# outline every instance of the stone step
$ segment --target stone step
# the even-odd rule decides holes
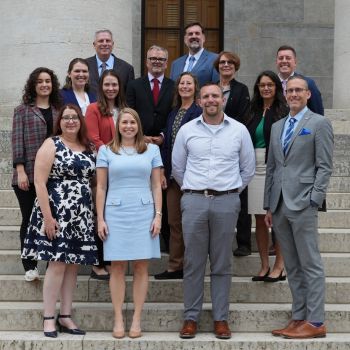
[[[350,228],[350,209],[344,209],[342,210],[329,210],[325,213],[319,212],[319,228]],[[3,206],[0,210],[0,226],[13,226],[20,225],[21,221],[21,214],[19,208],[5,208]],[[344,202],[347,202],[348,200],[344,198]]]
[[[233,277],[230,295],[230,302],[235,303],[290,303],[292,299],[287,281],[275,283],[252,282],[250,277]],[[23,280],[23,276],[15,275],[0,275],[0,301],[42,301],[42,288],[44,276],[40,276],[40,280],[29,283]],[[162,303],[172,302],[183,303],[183,280],[171,280],[159,281],[150,276],[149,281],[149,288],[146,301]],[[79,302],[111,302],[108,281],[98,281],[86,276],[79,276],[74,296],[74,301]],[[326,303],[332,304],[341,303],[343,304],[350,303],[350,277],[328,277],[326,280]],[[126,276],[126,302],[132,302],[132,276]],[[204,302],[210,302],[210,278],[206,276],[204,285],[205,287]]]
[[[327,195],[327,208],[330,210],[335,210],[350,209],[350,193],[333,193],[329,192]],[[14,192],[12,189],[8,190],[0,190],[0,208],[19,208],[18,202]]]
[[[235,332],[268,332],[273,329],[283,327],[291,317],[291,304],[238,303],[240,304],[230,304],[228,322],[234,325]],[[0,331],[38,331],[42,330],[42,302],[0,302]],[[183,324],[183,303],[145,303],[141,321],[143,332],[177,332]],[[73,304],[72,314],[78,325],[87,331],[110,331],[113,326],[113,311],[111,303],[92,303],[78,302]],[[330,333],[350,333],[350,304],[325,304],[326,312],[327,328]],[[204,303],[199,326],[199,331],[212,332],[211,304]],[[133,311],[133,305],[125,302],[123,309],[126,327],[130,327]]]
[[[350,252],[350,229],[333,229],[319,228],[319,243],[320,251],[325,252]],[[0,235],[1,249],[6,250],[20,250],[19,231],[19,226],[0,226]],[[253,226],[251,239],[252,245],[252,250],[256,252],[257,250],[254,228]]]
[[[346,277],[350,276],[350,264],[348,263],[350,258],[350,253],[321,253],[325,267],[326,276],[331,277]],[[19,254],[20,253],[14,250],[0,250],[0,275],[23,275],[23,269]],[[260,266],[260,259],[258,253],[253,253],[252,255],[245,257],[234,257],[233,266],[233,276],[246,277],[252,276],[257,273]],[[149,268],[149,274],[153,275],[163,271],[167,268],[168,255],[162,254],[162,258],[151,260]],[[90,274],[91,267],[87,266],[81,266],[79,274],[83,275]],[[40,274],[43,274],[46,266],[46,262],[40,261],[38,266]],[[270,266],[272,266],[274,261],[274,257],[270,257]],[[132,263],[130,263],[128,273],[132,273]],[[209,263],[207,263],[207,274],[209,274]]]
[[[112,337],[111,332],[89,332],[84,336],[79,336],[64,334],[59,334],[59,337],[55,339],[44,337],[41,331],[32,332],[4,331],[0,331],[0,342],[4,350],[40,349],[51,350],[93,350],[111,349],[126,350],[162,350],[166,349],[171,350],[202,350],[206,349],[221,350],[349,350],[349,343],[350,333],[327,333],[327,338],[319,338],[308,340],[290,340],[272,336],[269,331],[264,333],[258,332],[250,333],[236,332],[234,324],[232,325],[233,337],[228,340],[220,340],[216,339],[212,332],[199,332],[194,339],[183,340],[179,338],[178,332],[144,332],[141,338],[134,339],[126,338],[118,340]]]

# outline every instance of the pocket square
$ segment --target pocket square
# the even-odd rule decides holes
[[[302,128],[299,133],[298,135],[300,136],[304,135],[308,135],[311,134],[311,130],[306,128]]]

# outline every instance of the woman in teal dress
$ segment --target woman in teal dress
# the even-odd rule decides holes
[[[120,111],[116,127],[116,131],[114,139],[106,145],[100,147],[97,160],[97,184],[96,203],[98,227],[98,234],[104,242],[104,260],[111,260],[110,285],[111,296],[115,314],[113,336],[120,339],[125,335],[122,309],[125,293],[125,271],[129,260],[133,261],[134,280],[133,284],[134,312],[132,323],[129,333],[129,337],[134,338],[141,336],[141,314],[148,287],[148,264],[150,258],[160,258],[159,234],[161,226],[162,202],[160,175],[160,169],[162,163],[158,146],[144,142],[140,120],[137,112],[130,108],[126,108]]]

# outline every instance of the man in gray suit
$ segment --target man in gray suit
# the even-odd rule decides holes
[[[134,79],[134,67],[122,59],[116,57],[112,52],[114,45],[113,36],[111,31],[107,29],[104,29],[96,31],[93,45],[97,54],[86,59],[89,67],[89,83],[91,92],[97,95],[97,92],[99,79],[103,71],[109,69],[109,70],[113,69],[118,75],[123,85],[125,91],[126,91],[126,87],[129,81]]]
[[[196,76],[201,87],[206,83],[211,82],[217,83],[219,80],[219,75],[213,65],[216,58],[217,54],[204,49],[205,37],[203,26],[198,22],[194,22],[188,24],[185,28],[184,44],[189,48],[189,53],[180,57],[173,62],[171,67],[170,78],[175,81],[179,77],[182,72],[190,72]]]
[[[333,131],[330,121],[326,118],[309,110],[307,104],[311,94],[306,80],[299,76],[289,78],[287,83],[286,94],[288,104],[290,108],[290,115],[273,124],[272,130],[266,172],[264,207],[267,211],[265,221],[268,227],[273,227],[281,247],[293,300],[292,307],[292,319],[285,328],[272,331],[272,335],[298,339],[321,337],[326,336],[326,329],[324,325],[324,305],[325,283],[324,269],[318,246],[318,210],[324,199],[332,171],[333,139]]]

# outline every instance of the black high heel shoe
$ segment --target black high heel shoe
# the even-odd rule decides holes
[[[86,332],[78,328],[70,329],[60,324],[59,319],[62,318],[71,318],[71,315],[60,315],[60,313],[57,317],[57,326],[59,330],[59,332],[72,334],[73,335],[85,335],[86,333]]]
[[[282,281],[286,280],[286,275],[283,275],[284,269],[283,269],[278,277],[271,277],[267,276],[264,280],[264,282],[268,282],[271,283],[275,282]]]
[[[265,281],[265,280],[268,276],[270,272],[270,268],[269,268],[265,275],[261,276],[254,276],[252,277],[252,281]]]
[[[55,331],[45,332],[44,330],[44,336],[52,338],[57,338],[58,335],[56,329]],[[53,319],[54,321],[55,317],[54,316],[50,316],[46,317],[44,315],[43,320],[43,324],[44,326],[44,321],[47,320],[51,320]]]

